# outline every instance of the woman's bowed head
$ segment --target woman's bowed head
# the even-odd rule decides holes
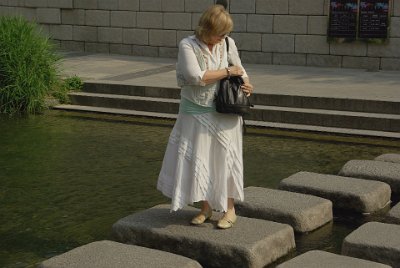
[[[218,44],[225,41],[225,39],[233,29],[233,22],[231,17],[229,13],[225,10],[224,6],[218,4],[209,7],[202,15],[199,20],[198,26],[195,31],[196,38],[207,44],[209,50],[212,51],[213,47]],[[244,75],[244,71],[242,67],[237,65],[228,66],[224,71],[222,72],[228,76],[242,76]],[[249,82],[248,77],[244,77],[244,84],[242,87],[243,92],[248,96],[252,95],[253,90],[253,86]],[[214,76],[203,75],[203,81],[205,84],[217,82],[216,81]],[[217,80],[224,78],[225,77],[218,77]]]
[[[213,210],[224,212],[217,225],[221,229],[231,228],[236,221],[236,215],[234,205],[234,199],[244,201],[243,182],[243,156],[242,141],[243,119],[240,115],[217,113],[214,100],[220,80],[230,76],[242,76],[244,81],[243,90],[248,96],[252,93],[253,87],[249,82],[248,76],[242,65],[236,45],[233,39],[228,36],[234,27],[231,17],[222,5],[213,5],[202,14],[194,35],[183,38],[179,45],[178,57],[176,72],[178,85],[181,89],[181,97],[178,116],[170,136],[157,183],[157,188],[166,196],[171,198],[171,210],[175,211],[195,202],[201,202],[201,212],[190,221],[194,225],[199,225],[211,218]],[[229,45],[228,52],[226,41]]]

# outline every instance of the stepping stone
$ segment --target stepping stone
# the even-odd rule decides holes
[[[342,254],[353,257],[366,259],[390,265],[394,268],[400,268],[400,225],[390,224],[375,222],[370,222],[361,226],[345,238],[342,247]]]
[[[314,251],[309,251],[292,259],[277,266],[276,268],[333,268],[390,268],[390,266],[379,263],[346,256],[339,255],[323,251],[313,250]]]
[[[370,213],[383,208],[390,202],[391,191],[389,185],[385,183],[377,181],[373,181],[330,175],[307,172],[299,172],[281,181],[279,185],[280,189],[296,192],[314,195],[331,200],[334,208],[347,209],[362,213]]]
[[[285,255],[295,247],[294,232],[291,226],[284,224],[251,218],[239,217],[233,227],[225,230],[217,229],[216,224],[222,214],[215,212],[211,220],[199,226],[193,226],[189,224],[190,220],[199,213],[198,209],[188,207],[173,213],[170,212],[170,205],[159,205],[147,210],[131,215],[120,220],[113,225],[113,235],[118,241],[162,250],[185,256],[196,260],[202,265],[206,267],[245,267],[260,268],[271,263],[280,257]]]
[[[258,187],[248,187],[244,189],[245,201],[236,203],[235,208],[237,213],[242,216],[267,220],[289,224],[298,232],[306,232],[311,231],[329,222],[333,219],[332,206],[332,201],[311,195],[302,194],[279,190],[270,189]]]
[[[400,154],[384,154],[382,155],[381,155],[375,158],[374,160],[379,161],[389,162],[396,163],[400,164]]]
[[[400,224],[400,202],[392,208],[389,212],[387,216],[389,221],[395,223]]]
[[[131,245],[127,245],[111,241],[105,241],[98,241],[74,249],[58,256],[52,258],[43,262],[39,266],[39,268],[111,268],[133,268],[137,267],[156,268],[174,268],[178,267],[191,268],[200,268],[202,267],[198,262],[188,258],[170,253],[152,249]]]
[[[344,165],[338,175],[359,178],[370,180],[382,181],[390,185],[392,192],[396,194],[400,194],[400,164],[380,161],[366,160],[350,160]]]

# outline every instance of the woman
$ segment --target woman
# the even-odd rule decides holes
[[[214,101],[215,93],[218,88],[220,80],[228,76],[243,76],[245,83],[242,88],[248,96],[252,93],[253,87],[249,82],[248,76],[242,66],[235,43],[229,36],[229,56],[224,38],[232,31],[233,23],[229,13],[220,5],[213,5],[202,14],[194,36],[190,36],[182,40],[179,45],[178,61],[176,70],[178,84],[181,88],[181,99],[178,117],[170,136],[159,177],[157,187],[163,194],[172,199],[171,211],[175,211],[195,202],[202,201],[201,212],[190,222],[195,225],[201,224],[211,217],[213,209],[224,212],[223,216],[218,222],[217,227],[224,229],[232,227],[236,220],[234,205],[234,199],[243,200],[242,117],[232,114],[222,114],[216,112]],[[228,67],[228,59],[233,66]]]

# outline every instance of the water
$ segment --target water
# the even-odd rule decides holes
[[[54,111],[49,111],[42,115],[10,118],[6,116],[0,116],[0,267],[33,267],[41,261],[87,243],[110,238],[111,225],[119,219],[133,213],[169,201],[154,188],[173,121]],[[351,159],[371,159],[383,153],[400,152],[399,141],[332,136],[249,128],[249,133],[244,139],[245,186],[258,186],[276,188],[280,180],[298,171],[311,171],[323,173],[336,174],[344,163]],[[338,253],[344,237],[363,222],[382,218],[382,213],[367,217],[340,213],[333,222],[309,234],[296,236],[297,249],[288,258],[314,248]]]

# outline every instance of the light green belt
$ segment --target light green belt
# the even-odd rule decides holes
[[[198,114],[214,112],[216,111],[215,105],[211,106],[212,107],[207,107],[199,105],[187,99],[182,97],[180,101],[179,112],[185,113],[188,114]]]

